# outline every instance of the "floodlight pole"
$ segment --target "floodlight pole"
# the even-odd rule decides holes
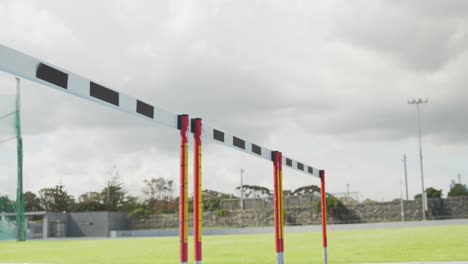
[[[201,188],[202,180],[202,151],[201,153],[202,146],[201,142],[202,126],[202,122],[201,118],[191,119],[191,128],[194,138],[194,178],[193,185],[194,183],[193,202],[193,227],[194,249],[194,264],[202,264],[202,186]]]
[[[408,189],[407,172],[407,158],[405,153],[402,160],[403,161],[404,167],[405,182],[406,198],[407,202],[409,200]]]
[[[414,99],[410,101],[408,101],[408,104],[416,104],[418,120],[418,126],[419,144],[420,164],[421,181],[422,187],[422,192],[421,196],[422,204],[422,214],[423,220],[426,220],[426,215],[425,210],[427,209],[424,183],[423,162],[422,148],[421,137],[421,129],[420,112],[419,105],[422,104],[426,104],[428,103],[428,99],[423,100],[421,99]]]
[[[322,234],[323,254],[323,262],[324,264],[328,264],[327,247],[327,231],[326,227],[327,223],[326,202],[325,181],[325,172],[324,170],[320,170],[319,175],[320,175],[321,183],[321,189],[320,187],[321,195],[321,208],[322,228]]]
[[[278,264],[284,264],[284,250],[283,229],[284,211],[283,213],[282,180],[282,160],[281,153],[275,150],[272,154],[273,163],[273,167],[274,197],[274,224],[275,240],[276,262]]]
[[[187,247],[188,239],[188,142],[187,135],[189,123],[189,119],[188,115],[178,115],[178,127],[180,131],[180,173],[179,184],[180,182],[179,191],[179,255],[181,264],[188,264],[188,245]]]
[[[21,131],[20,108],[20,78],[16,77],[17,98],[16,99],[16,117],[15,124],[16,122],[17,154],[17,196],[16,200],[17,232],[17,241],[25,241],[26,239],[25,225],[24,206],[23,181],[23,147]]]

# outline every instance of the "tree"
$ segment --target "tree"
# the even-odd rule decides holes
[[[283,190],[283,197],[293,196],[291,195],[293,195],[293,191],[291,190]]]
[[[456,182],[452,181],[448,195],[448,197],[467,196],[468,196],[468,189],[466,185],[464,184],[458,183],[454,183]]]
[[[122,210],[125,206],[127,197],[127,192],[124,185],[121,181],[119,171],[113,167],[110,172],[112,178],[107,187],[102,190],[101,193],[102,200],[105,201],[104,205],[105,210],[112,211],[118,211]]]
[[[39,191],[40,198],[41,202],[41,207],[47,211],[54,212],[61,212],[72,211],[74,204],[74,200],[73,196],[69,195],[62,184],[60,184],[52,188],[44,188]]]
[[[233,195],[219,192],[212,190],[204,190],[202,191],[203,203],[203,211],[214,211],[222,209],[221,206],[221,201],[224,199],[229,199],[234,197]]]
[[[343,219],[347,213],[347,209],[341,200],[340,200],[334,196],[328,193],[326,193],[326,211],[329,216],[339,219]],[[321,203],[319,200],[316,205],[316,209],[320,212],[321,212]]]
[[[442,189],[438,190],[433,188],[434,187],[430,187],[426,189],[426,192],[427,198],[442,198],[443,194],[442,193]]]
[[[87,192],[79,196],[78,201],[78,202],[75,206],[75,211],[103,211],[105,210],[105,206],[103,200],[102,194],[98,192]]]
[[[12,199],[11,201],[7,195],[0,195],[0,212],[14,212],[15,210],[15,203]]]
[[[242,192],[244,193],[245,197],[250,198],[248,197],[252,196],[252,198],[267,198],[272,197],[272,191],[266,187],[253,185],[243,185]],[[240,186],[239,186],[235,188],[239,190],[240,188]]]
[[[132,211],[137,208],[139,208],[143,206],[142,204],[138,202],[138,197],[129,195],[126,195],[121,208],[120,209],[121,211],[128,212]]]
[[[24,204],[25,210],[26,212],[30,212],[43,211],[44,209],[41,205],[41,201],[39,197],[37,195],[30,191],[28,191],[24,193]]]
[[[143,189],[143,192],[146,197],[147,200],[169,200],[173,198],[173,191],[174,193],[173,185],[173,181],[171,180],[167,180],[161,177],[160,178],[156,178],[146,179],[144,181],[145,185]]]
[[[292,195],[297,196],[309,195],[313,195],[320,196],[320,189],[318,186],[314,185],[307,185],[309,186],[305,186],[298,188],[292,192]]]
[[[52,202],[53,204],[53,195],[54,189],[52,188],[41,188],[43,189],[39,190],[40,203],[41,207],[45,209],[46,211],[50,211],[50,206]]]
[[[91,191],[83,194],[79,197],[78,202],[75,206],[75,211],[120,211],[129,212],[140,206],[137,197],[128,195],[127,191],[124,184],[120,178],[120,174],[116,166],[113,166],[108,172],[111,179],[108,183],[107,187],[103,188],[100,192]]]
[[[155,213],[173,213],[177,211],[178,205],[178,200],[173,197],[174,189],[174,185],[172,180],[167,180],[161,177],[159,178],[144,179],[145,186],[142,190],[145,196],[145,204],[149,210]]]
[[[427,198],[442,198],[442,189],[438,190],[433,188],[434,187],[429,187],[428,189],[427,187],[425,191]],[[418,194],[414,196],[415,201],[416,200],[421,200],[422,195],[420,194]]]

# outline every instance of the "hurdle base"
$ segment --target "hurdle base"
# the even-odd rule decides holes
[[[284,253],[282,252],[277,252],[276,257],[276,263],[279,264],[284,264]]]
[[[326,264],[328,263],[327,248],[328,247],[324,247],[323,250],[323,258],[324,262],[322,263]]]

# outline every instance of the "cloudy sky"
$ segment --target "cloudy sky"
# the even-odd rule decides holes
[[[430,103],[421,106],[425,179],[425,184],[447,192],[451,181],[461,172],[463,181],[467,182],[468,136],[468,94],[466,69],[468,65],[468,1],[202,1],[81,1],[72,3],[65,1],[0,1],[0,43],[176,113],[189,113],[229,132],[327,171],[328,192],[345,192],[349,183],[350,192],[359,192],[361,199],[390,200],[400,196],[400,181],[403,177],[402,155],[408,155],[408,184],[410,198],[421,191],[418,152],[416,107],[406,103],[409,98],[428,98]],[[62,182],[72,194],[102,189],[109,178],[110,169],[116,166],[129,191],[135,194],[141,193],[143,180],[152,177],[178,178],[178,132],[24,80],[22,84],[22,115],[23,121],[25,190],[35,191]],[[271,163],[206,141],[204,145],[203,187],[233,193],[239,182],[240,169],[245,168],[245,183],[272,187]],[[15,142],[0,144],[0,193],[14,194],[16,181]],[[318,183],[318,179],[285,169],[284,187],[290,189]],[[15,93],[14,76],[0,73],[0,94]]]

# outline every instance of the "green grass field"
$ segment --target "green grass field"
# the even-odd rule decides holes
[[[468,260],[468,225],[460,226],[426,227],[377,230],[353,231],[338,231],[329,233],[329,263],[391,262],[408,261],[459,261]],[[178,263],[178,237],[163,237],[159,238],[110,239],[96,240],[63,240],[31,241],[22,243],[14,242],[0,242],[0,262],[57,263]],[[204,236],[203,248],[203,263],[274,263],[274,256],[273,235]],[[290,233],[285,236],[285,263],[321,263],[322,258],[321,237],[320,233]],[[193,262],[191,253],[188,262]],[[189,243],[190,254],[192,248]]]

